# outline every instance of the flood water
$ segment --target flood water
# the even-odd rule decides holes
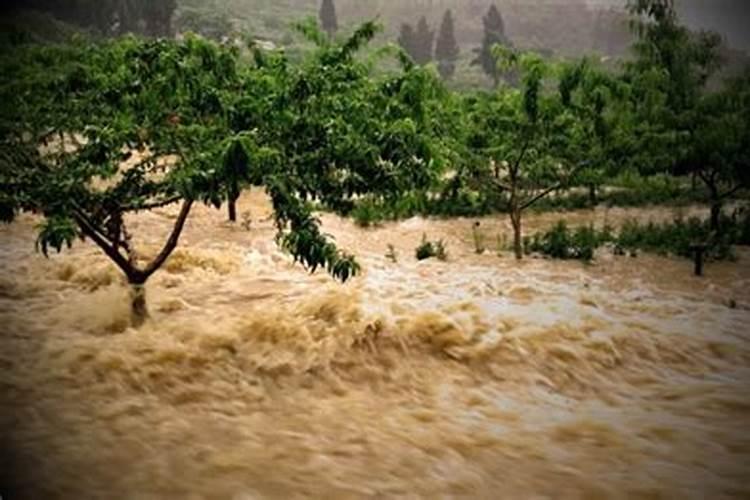
[[[183,499],[460,497],[529,499],[668,498],[750,498],[750,327],[750,251],[738,249],[739,262],[708,264],[706,278],[694,278],[689,260],[644,255],[634,258],[602,254],[593,265],[530,258],[520,263],[494,249],[498,234],[511,235],[505,216],[480,219],[488,252],[474,253],[470,219],[438,220],[413,219],[364,230],[331,215],[323,215],[324,229],[360,260],[364,274],[342,286],[323,273],[310,276],[274,246],[270,207],[260,192],[243,196],[238,211],[250,211],[250,230],[223,222],[224,214],[201,206],[193,211],[177,252],[146,286],[152,319],[137,331],[128,327],[127,291],[117,270],[88,242],[47,260],[34,252],[34,219],[27,215],[0,230],[0,437],[3,450],[2,478],[21,499]],[[177,208],[140,215],[128,224],[144,253],[155,253],[168,232]],[[600,210],[566,213],[567,221],[617,225],[628,217],[670,219],[673,209]],[[413,253],[423,234],[446,241],[449,260],[417,262]],[[528,216],[526,233],[554,224],[560,213]],[[384,256],[389,243],[397,250],[396,264]]]

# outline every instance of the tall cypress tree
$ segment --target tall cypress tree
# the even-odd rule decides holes
[[[418,22],[415,37],[415,50],[416,48],[415,60],[417,64],[422,65],[427,64],[433,60],[433,45],[435,32],[430,28],[424,15],[422,16]]]
[[[323,0],[320,8],[319,15],[322,27],[328,34],[332,38],[338,29],[338,24],[335,6],[333,0]]]
[[[471,65],[480,65],[486,74],[492,78],[495,86],[497,86],[502,76],[496,64],[496,60],[492,54],[492,47],[496,44],[512,47],[510,40],[506,37],[504,22],[500,13],[496,6],[492,4],[483,19],[484,29],[484,34],[481,47],[474,50],[476,56]]]
[[[435,49],[435,57],[438,62],[438,68],[442,77],[446,79],[450,78],[455,72],[455,64],[459,54],[460,50],[455,37],[455,28],[451,10],[449,8],[445,13],[440,28]]]
[[[416,46],[416,34],[411,24],[407,23],[403,23],[400,28],[400,33],[398,39],[398,43],[411,58],[415,60],[417,59],[418,50]]]

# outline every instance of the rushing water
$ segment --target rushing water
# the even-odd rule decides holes
[[[251,230],[222,223],[224,214],[201,207],[192,214],[178,251],[146,287],[153,319],[138,330],[128,328],[127,292],[117,271],[88,243],[46,260],[33,252],[34,220],[27,216],[0,230],[0,387],[3,484],[12,485],[18,498],[164,498],[195,499],[415,497],[548,498],[750,498],[750,435],[746,432],[750,410],[750,252],[741,249],[739,262],[708,265],[706,278],[692,278],[690,261],[643,255],[637,258],[601,255],[594,265],[533,259],[518,264],[507,253],[499,257],[492,248],[497,234],[510,232],[505,217],[481,220],[490,252],[474,254],[470,219],[443,221],[414,219],[365,231],[333,216],[323,216],[325,230],[360,258],[364,275],[342,286],[323,274],[308,275],[275,248],[267,201],[257,192],[243,198],[239,209],[251,211]],[[174,218],[174,210],[163,210],[129,221],[142,249],[155,253]],[[569,221],[617,224],[627,217],[670,219],[671,210],[606,210],[567,214]],[[449,262],[416,262],[413,253],[423,234],[447,240]],[[526,231],[549,226],[559,215],[529,216]],[[383,257],[390,243],[399,255],[397,264]]]

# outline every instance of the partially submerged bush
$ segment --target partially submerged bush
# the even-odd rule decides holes
[[[695,217],[687,219],[677,218],[670,222],[660,224],[652,222],[642,224],[633,219],[625,221],[617,234],[607,225],[600,231],[591,226],[581,226],[572,231],[563,220],[547,231],[537,233],[528,241],[527,252],[538,252],[553,258],[591,261],[597,248],[608,243],[613,244],[615,255],[637,255],[637,251],[648,251],[663,255],[675,255],[692,259],[694,252],[693,247],[697,244],[707,246],[707,258],[715,260],[734,259],[731,247],[738,244],[746,245],[750,243],[750,214],[744,214],[743,218],[737,212],[733,217],[724,216],[721,221],[722,232],[718,235],[710,230],[710,223]]]
[[[385,255],[385,257],[394,263],[397,263],[398,259],[397,253],[394,246],[392,244],[388,244],[388,249]]]
[[[420,245],[416,249],[415,254],[417,259],[421,261],[426,259],[433,258],[443,261],[447,260],[447,254],[443,240],[439,240],[435,242],[427,240],[426,234],[423,234],[422,241]]]
[[[593,259],[594,251],[601,245],[607,242],[606,238],[610,236],[609,228],[599,232],[592,226],[582,226],[573,231],[569,230],[564,221],[559,221],[552,229],[544,233],[536,233],[531,240],[529,250],[533,252],[538,252],[551,257],[561,259],[578,259],[586,261]]]

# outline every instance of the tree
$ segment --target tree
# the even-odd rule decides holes
[[[411,58],[416,61],[419,51],[417,44],[416,34],[411,24],[407,23],[402,23],[400,29],[400,33],[398,39],[398,43]]]
[[[735,183],[743,178],[734,168],[742,164],[736,155],[734,130],[727,130],[724,144],[711,127],[733,124],[734,111],[725,105],[734,91],[711,95],[706,88],[707,81],[721,65],[718,49],[721,42],[719,36],[713,33],[693,33],[679,23],[673,0],[633,0],[629,5],[632,14],[637,17],[633,24],[637,37],[633,47],[636,57],[626,65],[624,78],[633,88],[632,96],[638,124],[634,131],[636,159],[652,171],[665,171],[678,174],[692,174],[704,182],[709,191],[711,211],[710,224],[713,231],[718,233],[723,201],[741,187]],[[723,193],[721,185],[727,186]]]
[[[123,273],[132,290],[132,322],[138,326],[147,316],[144,284],[165,263],[177,244],[192,207],[196,201],[220,203],[223,178],[206,166],[218,161],[216,140],[210,141],[212,120],[221,109],[220,92],[237,89],[236,54],[193,38],[183,43],[168,41],[140,41],[128,38],[118,41],[51,47],[24,47],[15,63],[7,60],[3,64],[20,65],[15,79],[3,81],[2,94],[10,105],[3,108],[3,130],[4,159],[1,167],[11,187],[4,195],[6,220],[11,220],[18,210],[28,210],[43,217],[36,246],[47,256],[49,247],[60,251],[63,245],[70,246],[77,237],[92,240]],[[175,204],[181,205],[172,229],[160,252],[152,256],[137,252],[128,225],[129,214]],[[17,93],[25,96],[21,105]]]
[[[594,206],[598,203],[597,189],[605,180],[614,176],[621,167],[632,154],[632,138],[633,115],[629,97],[630,87],[616,75],[597,66],[588,59],[583,59],[578,62],[566,65],[562,68],[559,85],[560,95],[563,106],[575,116],[578,126],[571,131],[571,147],[578,148],[577,156],[588,158],[588,163],[580,169],[574,180],[575,184],[589,187],[589,205]]]
[[[447,10],[444,15],[436,43],[435,56],[439,64],[438,68],[442,77],[446,79],[451,77],[455,71],[455,64],[459,54],[460,50],[455,37],[454,23],[451,10]]]
[[[414,59],[417,64],[422,65],[430,63],[433,59],[433,54],[434,32],[430,27],[425,17],[423,15],[418,22],[415,34],[415,52]]]
[[[339,251],[321,231],[306,197],[310,196],[335,209],[361,193],[396,193],[426,179],[434,161],[428,134],[422,132],[420,119],[423,72],[413,68],[378,83],[371,77],[368,66],[355,60],[354,54],[374,36],[377,28],[368,22],[341,44],[327,44],[313,26],[307,29],[321,45],[301,66],[293,66],[283,54],[266,54],[256,49],[254,67],[241,66],[239,51],[189,36],[185,41],[124,39],[115,41],[44,47],[26,46],[0,59],[2,110],[0,117],[0,217],[9,223],[23,209],[42,217],[36,247],[46,255],[51,247],[58,251],[78,238],[92,240],[123,273],[132,289],[133,324],[143,323],[147,315],[144,284],[171,256],[195,202],[218,206],[235,198],[242,184],[250,183],[265,187],[272,200],[280,245],[312,272],[322,266],[343,282],[359,270],[353,256]],[[137,252],[127,224],[132,213],[171,205],[180,205],[171,233],[155,257]]]
[[[722,208],[727,199],[742,189],[750,188],[750,99],[750,67],[743,74],[728,81],[722,90],[705,96],[698,103],[691,135],[691,144],[689,156],[685,166],[688,171],[694,173],[708,188],[710,208],[710,228],[718,236],[722,232],[721,219]]]
[[[333,37],[338,29],[338,25],[336,11],[334,3],[334,0],[323,0],[319,12],[319,16],[322,28],[327,33],[329,37]]]
[[[155,37],[167,37],[172,36],[172,18],[176,9],[177,4],[177,0],[141,0],[141,7],[145,24],[145,35]]]
[[[225,12],[212,9],[197,8],[182,6],[175,21],[176,29],[180,33],[191,32],[196,33],[213,40],[218,41],[222,41],[225,37],[229,37],[232,32],[232,24],[229,18]]]
[[[479,65],[487,75],[491,77],[496,87],[504,76],[497,66],[497,61],[492,52],[492,48],[496,45],[512,48],[512,44],[505,34],[505,27],[503,19],[497,7],[493,3],[483,18],[484,31],[482,45],[478,48],[474,50],[476,56],[471,65]]]
[[[513,245],[516,258],[521,259],[523,255],[522,230],[522,215],[525,210],[553,192],[566,186],[587,163],[581,160],[574,139],[581,125],[563,103],[559,92],[544,93],[545,79],[551,71],[538,55],[531,54],[519,55],[496,45],[495,55],[503,59],[504,69],[518,69],[522,76],[521,89],[501,88],[490,94],[481,94],[469,102],[470,123],[474,124],[468,143],[480,160],[472,174],[480,186],[505,196],[514,236]]]

